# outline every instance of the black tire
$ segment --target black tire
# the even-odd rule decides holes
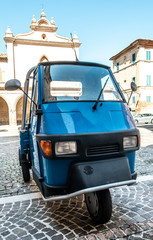
[[[30,180],[30,171],[29,168],[30,170],[30,165],[27,159],[25,154],[21,154],[20,152],[20,148],[19,150],[19,161],[22,171],[23,178],[24,182],[29,182]]]
[[[30,180],[30,173],[29,166],[28,162],[22,162],[21,165],[22,171],[24,182],[29,182]]]
[[[21,167],[21,157],[20,148],[19,150],[19,163]]]
[[[112,202],[110,193],[109,189],[108,189],[100,191],[91,193],[89,193],[85,194],[85,200],[88,211],[92,220],[96,223],[100,223],[104,224],[108,222],[110,220],[112,213]]]

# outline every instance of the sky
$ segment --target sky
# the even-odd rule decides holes
[[[141,38],[146,39],[153,39],[153,0],[85,0],[25,0],[6,0],[8,1],[0,0],[0,53],[5,53],[7,52],[3,38],[9,25],[13,34],[24,33],[31,31],[30,27],[33,15],[35,15],[36,20],[40,20],[41,11],[43,7],[47,19],[50,21],[53,16],[58,29],[56,34],[70,38],[70,34],[75,32],[79,38],[79,40],[82,44],[79,51],[79,60],[93,62],[98,62],[112,67],[112,63],[109,59],[137,39]]]

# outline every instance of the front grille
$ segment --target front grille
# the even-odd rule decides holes
[[[100,146],[88,147],[87,150],[87,155],[91,155],[89,156],[96,155],[102,155],[109,154],[118,153],[119,151],[119,144],[114,144],[112,145]]]

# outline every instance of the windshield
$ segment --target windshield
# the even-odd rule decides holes
[[[58,65],[50,65],[44,66],[44,82],[45,102],[56,101],[96,101],[100,93],[101,89],[104,89],[101,93],[99,101],[121,101],[122,99],[121,95],[120,95],[116,86],[108,70],[102,67],[97,66],[93,66],[64,64]]]

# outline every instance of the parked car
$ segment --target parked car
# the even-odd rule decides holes
[[[47,62],[38,64],[38,66],[31,68],[27,74],[24,90],[22,90],[20,82],[15,79],[8,81],[4,87],[8,90],[14,90],[19,89],[25,92],[23,103],[22,125],[20,133],[20,142],[19,159],[22,170],[24,181],[26,182],[30,180],[30,176],[29,169],[32,168],[33,177],[39,188],[43,196],[44,201],[51,201],[60,200],[84,194],[87,208],[92,219],[98,223],[105,223],[109,221],[112,211],[112,202],[109,188],[125,185],[135,184],[137,175],[135,171],[135,151],[139,149],[139,131],[136,127],[126,101],[109,67],[100,64],[83,62]],[[28,98],[31,98],[30,115],[27,111]],[[135,91],[134,83],[130,88]]]
[[[143,114],[139,114],[135,116],[134,117],[135,122],[136,124],[141,123],[152,123],[153,125],[153,114],[149,113],[145,113]]]

